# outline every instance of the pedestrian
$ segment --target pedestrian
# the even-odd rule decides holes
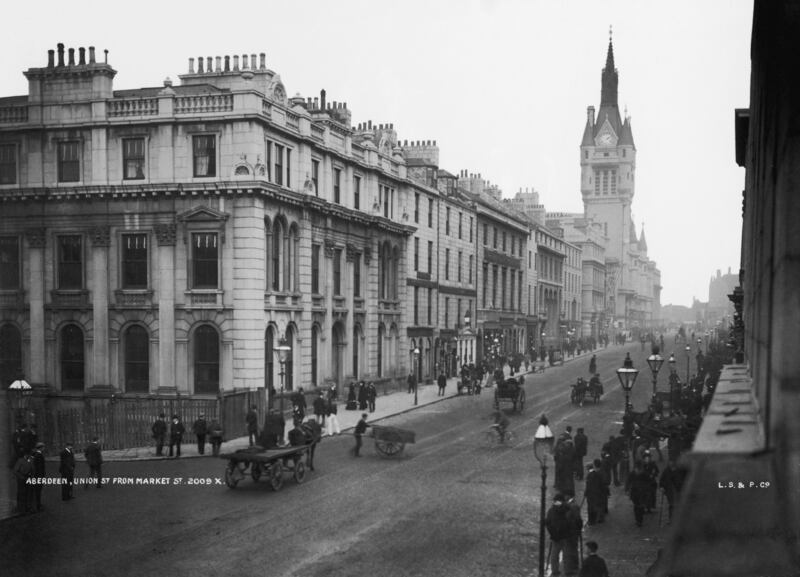
[[[340,428],[337,415],[338,411],[338,407],[335,399],[331,398],[327,400],[326,411],[327,420],[326,418],[327,435],[331,436],[335,434],[339,435],[341,431]]]
[[[560,562],[563,554],[564,571],[568,575],[576,575],[578,568],[578,559],[577,550],[571,550],[570,545],[573,540],[577,542],[578,535],[576,531],[577,523],[573,516],[573,512],[567,504],[564,494],[558,493],[554,496],[553,504],[547,512],[545,519],[545,525],[551,540],[549,557],[550,563],[551,575],[556,576],[561,574]]]
[[[597,523],[603,523],[607,509],[608,501],[610,494],[609,488],[601,472],[602,463],[600,459],[596,459],[589,466],[589,471],[586,477],[586,484],[584,493],[587,503],[587,507],[588,525],[593,525]]]
[[[625,358],[623,362],[623,367],[626,368],[633,368],[633,362],[630,356],[630,352],[627,352]]]
[[[358,387],[358,410],[362,411],[367,410],[368,405],[367,396],[367,389],[364,381],[360,381]]]
[[[304,418],[308,411],[307,403],[304,391],[302,387],[299,387],[297,391],[291,395],[291,400],[292,404],[300,407]]]
[[[570,533],[567,539],[564,555],[565,563],[564,561],[566,575],[574,575],[579,565],[582,546],[582,536],[583,522],[581,509],[582,505],[575,500],[574,493],[565,493],[565,501],[569,511]],[[578,548],[581,543],[581,549]]]
[[[206,437],[208,433],[208,424],[203,413],[202,412],[194,423],[192,429],[197,438],[197,445],[199,455],[204,455],[205,444],[206,442]]]
[[[73,488],[74,480],[75,460],[72,442],[68,440],[60,454],[60,461],[59,472],[63,480],[61,486],[62,500],[66,501],[73,498]]]
[[[627,491],[633,504],[635,520],[637,527],[641,527],[643,522],[643,517],[648,496],[649,486],[649,479],[645,474],[641,463],[635,463],[633,472],[630,473],[627,482]]]
[[[316,422],[321,425],[324,425],[325,421],[326,413],[326,403],[321,390],[313,401],[312,406]]]
[[[17,491],[16,510],[17,514],[26,514],[32,512],[32,486],[29,482],[33,475],[33,457],[30,451],[26,450],[16,461],[13,470],[14,475],[17,485]]]
[[[249,446],[254,446],[258,436],[258,418],[257,407],[254,403],[247,413],[245,418],[249,440]]]
[[[362,436],[366,431],[369,426],[367,423],[367,414],[363,413],[355,428],[354,433],[355,438],[354,457],[360,457],[360,449],[362,445]]]
[[[357,406],[355,386],[355,382],[351,382],[348,386],[348,395],[346,403],[346,410],[357,410]]]
[[[185,427],[177,414],[173,414],[170,426],[169,451],[169,457],[173,457],[173,448],[175,448],[175,455],[177,459],[181,456],[181,446],[183,434],[185,433]]]
[[[590,360],[589,367],[589,373],[590,375],[594,375],[596,373],[597,369],[597,359],[595,354],[593,354]]]
[[[407,378],[408,392],[409,394],[413,393],[416,389],[417,385],[417,381],[416,378],[413,373],[409,373],[408,377]]]
[[[368,408],[369,412],[375,412],[376,408],[376,404],[377,390],[373,382],[371,381],[366,385],[367,389],[367,398]]]
[[[167,426],[164,413],[160,413],[158,417],[151,427],[153,439],[156,441],[156,456],[163,456],[163,447],[164,447],[167,430]]]
[[[648,482],[647,497],[645,505],[645,513],[651,513],[656,507],[656,501],[659,476],[660,471],[658,466],[652,459],[650,451],[649,450],[644,453],[642,469],[647,478]]]
[[[659,484],[668,503],[669,519],[671,522],[675,502],[679,497],[682,487],[684,479],[684,472],[677,468],[674,460],[669,460],[665,468],[660,477]]]
[[[303,407],[299,404],[293,404],[293,412],[292,416],[293,422],[294,427],[297,427],[302,424],[305,418],[305,411]]]
[[[282,413],[273,407],[269,409],[268,413],[265,419],[264,428],[258,445],[268,449],[277,447],[284,443],[285,427],[285,420]]]
[[[574,451],[574,444],[568,431],[561,435],[554,448],[555,475],[554,488],[561,493],[570,492],[574,493],[575,488],[574,483],[574,473],[573,469],[575,461]]]
[[[220,452],[221,445],[223,441],[223,430],[218,420],[217,419],[213,419],[209,428],[209,438],[212,448],[212,455],[216,457]]]
[[[103,463],[101,447],[99,443],[98,437],[94,436],[83,452],[89,469],[89,477],[96,477],[96,488],[102,488],[102,463]],[[88,484],[86,484],[84,488],[88,489]]]
[[[579,427],[573,440],[575,456],[575,462],[573,467],[577,480],[583,480],[584,474],[583,458],[587,455],[588,443],[588,438],[584,432],[584,428]]]
[[[586,541],[586,547],[589,553],[583,560],[582,566],[578,577],[609,577],[608,569],[605,560],[597,554],[599,546],[595,541]]]
[[[33,490],[34,502],[36,511],[40,511],[43,509],[42,502],[42,492],[46,475],[46,464],[44,454],[45,443],[37,442],[33,455],[33,478],[36,480],[33,486]]]

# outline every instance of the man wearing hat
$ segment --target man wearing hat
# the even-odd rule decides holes
[[[553,504],[546,514],[545,524],[551,539],[550,551],[548,555],[552,576],[561,575],[560,558],[563,554],[564,568],[566,575],[575,575],[578,570],[578,563],[577,548],[573,543],[577,544],[581,529],[582,521],[575,518],[575,514],[567,503],[564,493],[557,493],[554,498]]]
[[[73,446],[71,441],[67,441],[64,448],[60,454],[60,463],[59,472],[63,480],[61,485],[62,489],[62,500],[66,501],[73,498],[73,488],[75,464],[75,459],[73,451]]]
[[[167,427],[164,413],[160,413],[158,418],[153,424],[151,429],[153,438],[156,442],[156,456],[163,456],[163,448],[165,441],[167,431]]]
[[[169,457],[173,457],[173,448],[176,447],[175,457],[181,457],[181,449],[182,437],[185,431],[185,428],[178,415],[174,414],[172,417],[172,421],[170,425]]]
[[[43,452],[45,445],[41,442],[37,442],[33,454],[33,477],[37,480],[33,486],[34,492],[34,504],[36,511],[40,511],[43,509],[42,504],[42,494],[43,484],[42,479],[44,479],[46,475],[45,464],[45,458]]]
[[[204,451],[208,426],[207,422],[203,413],[202,412],[194,423],[192,429],[197,438],[198,453],[203,456]]]
[[[102,462],[103,462],[101,449],[98,438],[95,436],[85,449],[84,454],[87,464],[89,467],[89,477],[96,476],[97,481],[96,488],[102,488]],[[88,489],[88,484],[84,486]]]

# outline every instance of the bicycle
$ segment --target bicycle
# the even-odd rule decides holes
[[[504,439],[501,443],[499,429],[497,424],[492,424],[484,434],[484,444],[490,447],[497,445],[509,445],[513,444],[516,439],[516,435],[512,430],[508,429],[505,430]]]

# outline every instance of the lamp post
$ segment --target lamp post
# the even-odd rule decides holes
[[[31,395],[33,394],[33,388],[23,378],[19,378],[10,385],[8,391],[12,408],[14,412],[15,420],[14,427],[16,428],[20,423],[24,421],[24,414],[27,409]]]
[[[677,378],[676,365],[676,360],[673,353],[671,353],[668,362],[670,373],[669,379],[670,385],[670,415],[674,415],[674,408],[676,403],[675,396],[675,382]]]
[[[283,404],[285,368],[285,364],[289,353],[291,349],[285,337],[281,337],[278,346],[273,347],[274,353],[278,356],[278,360],[280,365],[280,390],[281,394],[280,399],[280,411],[282,415],[284,408]]]
[[[471,313],[468,307],[465,312],[464,319],[465,343],[466,348],[464,353],[465,363],[467,360],[472,363],[472,340],[469,336],[467,332],[471,329]]]
[[[418,382],[417,375],[419,371],[418,367],[420,351],[418,347],[417,347],[412,350],[413,357],[415,377],[414,382],[414,405],[416,406],[418,403],[418,396],[417,392],[418,388]]]
[[[547,455],[552,454],[554,442],[554,436],[548,425],[548,418],[543,414],[539,421],[539,425],[534,436],[534,455],[541,467],[540,521],[539,534],[539,577],[544,577],[545,573],[545,527],[546,505],[547,463]]]
[[[691,346],[687,344],[685,348],[686,354],[687,363],[686,376],[686,381],[684,386],[688,386],[689,385],[690,373],[690,364],[691,350]]]
[[[624,475],[626,479],[630,468],[632,425],[630,411],[631,408],[629,400],[630,393],[638,375],[639,371],[633,368],[631,363],[625,363],[629,366],[624,366],[616,371],[618,378],[625,393],[625,408],[623,416],[623,429],[625,432],[625,439],[626,455],[622,462],[624,465]]]
[[[651,355],[647,358],[647,362],[652,374],[653,393],[652,398],[652,403],[655,408],[655,404],[657,395],[657,377],[660,369],[664,362],[663,357],[659,354],[660,350],[658,346],[653,346]]]

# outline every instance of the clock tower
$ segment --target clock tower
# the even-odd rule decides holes
[[[624,264],[628,246],[635,234],[631,217],[631,205],[634,194],[635,160],[636,152],[629,118],[626,113],[624,120],[620,114],[617,97],[618,73],[614,64],[613,42],[609,39],[606,63],[601,75],[601,95],[600,106],[596,116],[594,106],[588,106],[586,123],[580,148],[581,160],[581,188],[585,217],[603,224],[604,231],[607,238],[606,256]]]

